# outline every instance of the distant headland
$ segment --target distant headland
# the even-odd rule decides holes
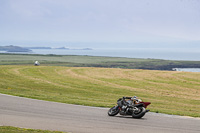
[[[33,49],[60,49],[63,50],[61,49],[68,50],[94,50],[91,48],[71,48],[61,47],[57,48],[47,47],[23,47],[10,45],[8,46],[0,46],[0,51],[11,52],[32,52]]]
[[[31,52],[32,50],[25,48],[17,46],[10,45],[8,46],[0,46],[0,51],[11,52]]]

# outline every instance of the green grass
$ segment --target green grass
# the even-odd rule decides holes
[[[2,93],[24,97],[65,103],[85,105],[89,106],[108,107],[115,105],[117,99],[123,96],[131,96],[136,95],[144,101],[148,101],[152,103],[149,107],[150,111],[171,114],[191,116],[196,117],[200,117],[200,73],[165,71],[146,70],[128,69],[113,68],[73,67],[49,66],[44,66],[2,65],[0,68],[0,93]]]
[[[8,126],[0,126],[0,133],[63,133],[65,132],[55,131],[41,130],[34,129],[30,129],[20,128]]]

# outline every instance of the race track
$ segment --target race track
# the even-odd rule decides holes
[[[132,132],[147,133],[200,133],[200,119],[196,118],[192,118],[159,114],[149,112],[141,119],[134,119],[129,116],[121,116],[109,117],[107,114],[107,108],[102,108],[82,106],[51,102],[18,97],[0,94],[0,125],[22,127],[27,128],[42,129],[62,131],[70,132],[75,133],[130,133]]]

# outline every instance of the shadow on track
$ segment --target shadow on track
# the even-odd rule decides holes
[[[130,116],[112,116],[115,117],[120,118],[127,119],[140,120],[147,120],[147,118],[143,118],[137,119]]]

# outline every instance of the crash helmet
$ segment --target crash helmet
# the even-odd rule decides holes
[[[137,99],[137,96],[134,96],[130,99],[135,100]]]

